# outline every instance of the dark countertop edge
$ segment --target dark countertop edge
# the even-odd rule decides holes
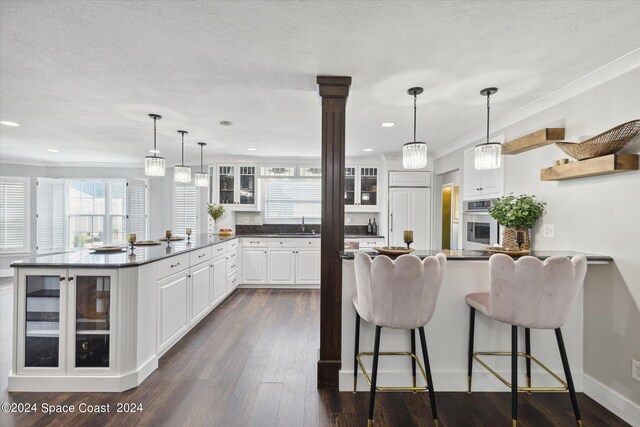
[[[235,237],[242,238],[321,238],[321,233],[311,234],[291,234],[283,233],[279,234],[269,233],[264,234],[258,233],[252,233],[246,234],[235,235]],[[365,235],[345,234],[344,237],[346,239],[355,239],[353,238],[362,239],[370,238],[377,239],[384,239],[384,236],[376,235]]]
[[[488,261],[492,254],[480,254],[476,255],[447,255],[447,260],[454,261]],[[588,261],[592,261],[613,262],[614,260],[611,256],[583,253],[587,260]],[[557,251],[557,254],[543,255],[530,255],[542,260],[546,259],[552,256],[564,256],[571,257],[580,252],[566,251]],[[353,260],[355,257],[355,253],[346,253],[341,251],[339,255],[340,259],[345,260]],[[428,256],[434,256],[435,253],[426,255],[424,254],[416,254],[422,259]],[[383,255],[378,253],[374,254],[371,252],[365,252],[373,257]],[[521,257],[513,257],[517,259]]]

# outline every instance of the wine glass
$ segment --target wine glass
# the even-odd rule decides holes
[[[192,229],[188,227],[189,228],[186,228],[185,232],[187,236],[187,242],[191,241],[190,240],[190,236],[192,233]]]
[[[137,239],[137,237],[136,233],[130,233],[128,239],[129,244],[130,242],[130,247],[132,254],[134,250],[134,244]]]
[[[403,233],[403,238],[404,242],[407,246],[407,249],[410,249],[410,244],[414,242],[413,237],[413,231],[411,230],[405,230]]]
[[[167,240],[167,244],[169,247],[171,240],[172,234],[172,230],[168,229],[167,229],[165,233],[165,236]]]

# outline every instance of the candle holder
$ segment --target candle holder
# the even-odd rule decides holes
[[[187,236],[187,243],[190,243],[190,236],[192,233],[192,229],[190,228],[186,228],[185,232]]]
[[[135,254],[134,253],[134,244],[137,239],[137,235],[134,233],[130,233],[128,239],[128,241],[130,245],[131,255]]]
[[[411,230],[405,230],[403,233],[403,238],[404,242],[407,246],[407,249],[410,249],[410,244],[414,242],[413,237],[413,231]]]
[[[165,236],[167,240],[167,247],[169,248],[170,246],[172,234],[172,230],[168,229],[165,233]]]

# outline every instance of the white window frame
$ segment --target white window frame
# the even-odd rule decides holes
[[[320,182],[320,177],[290,177],[273,177],[263,178],[262,181],[263,188],[261,189],[263,194],[261,206],[264,213],[264,224],[277,225],[282,223],[277,222],[273,223],[268,221],[267,216],[267,211],[266,207],[267,201],[267,192],[266,188],[269,180],[278,181],[284,180],[293,181],[316,181]],[[321,217],[322,213],[321,204],[320,205],[320,218],[318,222],[310,222],[311,218],[305,218],[306,224],[313,225],[317,225],[321,224]],[[294,220],[299,220],[302,218],[295,217],[291,217],[292,221],[287,224],[291,224],[295,223]]]
[[[172,228],[172,232],[174,236],[186,237],[184,229],[178,231],[176,224],[176,188],[181,187],[191,187],[195,189],[195,224],[192,230],[193,235],[198,234],[202,234],[203,232],[200,228],[203,226],[200,223],[200,217],[199,213],[201,202],[201,194],[200,187],[197,187],[193,184],[181,184],[173,182],[172,191],[172,215],[171,220]],[[206,225],[205,227],[205,234],[206,232]]]
[[[0,182],[18,182],[23,184],[25,190],[24,194],[23,213],[24,228],[23,235],[23,246],[19,248],[4,249],[0,248],[0,254],[4,255],[17,254],[30,254],[31,240],[31,212],[30,208],[31,196],[31,177],[0,176]]]

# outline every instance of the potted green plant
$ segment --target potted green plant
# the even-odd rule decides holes
[[[523,194],[516,196],[511,194],[497,199],[493,203],[489,211],[490,215],[503,227],[503,246],[507,249],[512,250],[516,249],[529,250],[531,245],[530,240],[530,229],[543,214],[546,203],[536,200],[535,196]]]
[[[214,230],[218,231],[217,230],[217,220],[221,218],[225,215],[225,209],[223,205],[219,204],[212,204],[208,203],[207,205],[207,209],[208,213],[211,217],[213,219],[214,225]]]

